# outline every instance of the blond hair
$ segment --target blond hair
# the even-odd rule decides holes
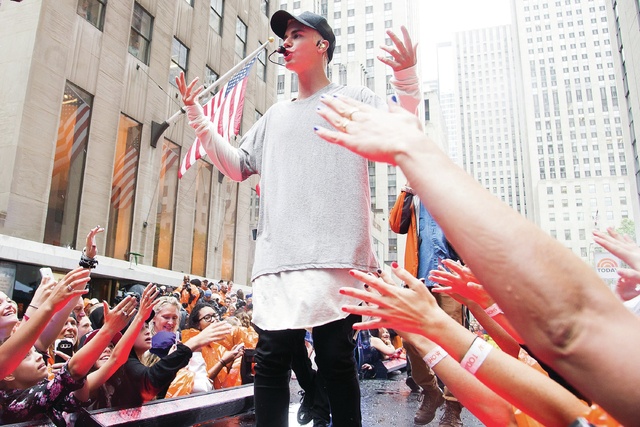
[[[178,313],[178,317],[180,318],[180,314],[179,316],[181,306],[179,301],[175,297],[171,296],[163,296],[159,298],[158,297],[158,301],[154,307],[154,312],[156,316],[165,306],[170,305],[175,307]],[[152,335],[156,334],[154,318],[150,323],[151,328],[150,329]],[[176,323],[174,333],[179,329],[179,319]]]

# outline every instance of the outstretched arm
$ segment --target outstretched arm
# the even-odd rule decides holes
[[[478,282],[478,280],[470,269],[452,260],[443,260],[441,270],[432,270],[428,279],[443,286],[434,288],[432,292],[449,294],[467,306],[491,336],[501,340],[500,348],[517,358],[519,352],[519,344],[524,342],[512,326],[502,311],[497,306],[492,298]],[[486,312],[491,307],[495,307],[490,317]],[[466,301],[460,301],[461,297]],[[505,332],[509,336],[504,336]]]
[[[89,279],[89,271],[78,268],[68,274],[69,280],[62,280],[57,283],[53,282],[46,285],[45,300],[34,313],[27,322],[22,322],[20,327],[0,346],[0,379],[12,373],[31,349],[39,336],[45,328],[52,316],[71,300],[88,292],[84,288]]]
[[[149,316],[155,304],[156,298],[159,292],[157,287],[151,282],[145,289],[140,300],[140,306],[133,320],[122,337],[116,345],[107,362],[97,370],[89,374],[84,387],[74,393],[79,400],[86,401],[94,393],[125,363],[138,335],[146,320]]]
[[[392,270],[397,277],[406,283],[409,288],[402,288],[386,283],[383,279],[358,271],[352,270],[353,277],[362,281],[380,294],[353,288],[341,288],[340,293],[364,300],[371,305],[353,306],[346,306],[342,309],[350,313],[373,317],[371,321],[354,324],[355,329],[384,327],[418,333],[441,345],[454,360],[461,361],[477,338],[486,346],[490,346],[447,315],[439,306],[422,282],[394,263]],[[475,377],[500,396],[530,416],[547,426],[565,427],[588,411],[588,407],[564,388],[536,370],[497,349],[492,349],[483,361],[476,364]]]
[[[419,80],[417,76],[417,44],[413,44],[408,31],[405,26],[401,26],[402,40],[391,30],[387,30],[387,34],[393,42],[393,46],[381,45],[381,49],[386,52],[389,56],[378,56],[379,60],[392,68],[394,72],[394,76],[391,81],[399,100],[399,104],[405,109],[413,114],[417,114],[417,109],[422,99],[422,94],[420,90]]]
[[[77,304],[78,300],[76,298],[70,300],[63,308],[54,315],[34,345],[39,351],[44,352],[52,345],[59,334],[73,309]],[[104,231],[104,228],[97,226],[90,230],[86,238],[86,245],[83,254],[92,259],[96,257],[97,253],[96,235]],[[41,303],[40,295],[37,290],[31,304],[27,309],[26,314],[31,317],[33,313],[33,306],[39,307]],[[67,280],[68,275],[61,280]]]
[[[332,125],[341,123],[345,117],[337,112],[358,109],[347,129],[348,133],[320,128],[316,133],[326,140],[346,147],[374,161],[398,164],[448,238],[510,320],[516,330],[541,359],[546,362],[587,396],[599,404],[620,422],[632,425],[637,421],[637,403],[640,399],[640,375],[635,358],[640,337],[640,321],[623,306],[598,277],[581,259],[492,195],[469,175],[457,166],[421,132],[420,121],[398,107],[392,105],[389,112],[379,111],[344,97],[321,100],[325,107],[319,113]],[[470,207],[482,206],[482,216]]]
[[[200,86],[196,88],[198,82],[198,78],[194,79],[188,86],[183,73],[176,77],[177,86],[181,94],[190,125],[195,130],[196,134],[207,154],[216,167],[225,175],[235,181],[243,181],[239,150],[234,147],[219,134],[212,123],[204,114],[202,106],[197,102],[197,98],[204,88]]]
[[[68,369],[72,376],[77,380],[86,376],[91,368],[102,352],[110,342],[115,334],[125,327],[129,320],[136,312],[136,298],[129,296],[122,300],[113,310],[109,310],[107,303],[103,302],[105,316],[105,320],[104,324],[93,339],[87,343],[77,352],[72,356],[68,363]]]
[[[486,386],[475,377],[461,367],[459,363],[451,357],[446,356],[432,368],[432,369],[462,405],[475,415],[482,423],[488,426],[517,426],[511,406],[508,402]],[[412,344],[421,354],[426,355],[436,348],[437,344],[422,335],[398,331],[402,338]]]

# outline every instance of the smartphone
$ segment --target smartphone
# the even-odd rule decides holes
[[[71,357],[73,354],[73,342],[67,339],[56,339],[54,347],[56,351],[63,353]],[[67,360],[56,354],[54,358],[54,363],[63,363]]]
[[[47,267],[42,267],[44,268],[40,268],[40,274],[42,278],[48,277],[52,279],[54,279],[53,273],[51,268]]]

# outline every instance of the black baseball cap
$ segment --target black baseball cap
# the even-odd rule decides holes
[[[292,15],[283,9],[275,12],[271,18],[270,24],[273,32],[283,40],[289,21],[293,19],[309,27],[315,29],[323,38],[329,42],[329,46],[327,50],[328,57],[328,61],[331,62],[336,42],[335,36],[331,27],[325,18],[314,13],[306,11],[297,16]]]

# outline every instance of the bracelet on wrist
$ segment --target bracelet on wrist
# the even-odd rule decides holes
[[[98,264],[98,260],[95,258],[90,258],[85,255],[84,250],[80,258],[79,265],[84,268],[94,269],[96,268]]]
[[[491,345],[479,337],[476,337],[461,361],[460,364],[463,368],[472,374],[475,374],[482,364],[493,348]]]
[[[423,358],[423,359],[429,367],[429,368],[433,369],[441,360],[445,358],[448,354],[441,346],[437,346],[427,353]]]
[[[36,310],[40,307],[38,307],[32,304],[29,304],[28,307],[30,307]]]
[[[484,310],[488,316],[492,318],[499,314],[503,314],[503,312],[497,304],[498,303],[495,303],[485,309]]]

